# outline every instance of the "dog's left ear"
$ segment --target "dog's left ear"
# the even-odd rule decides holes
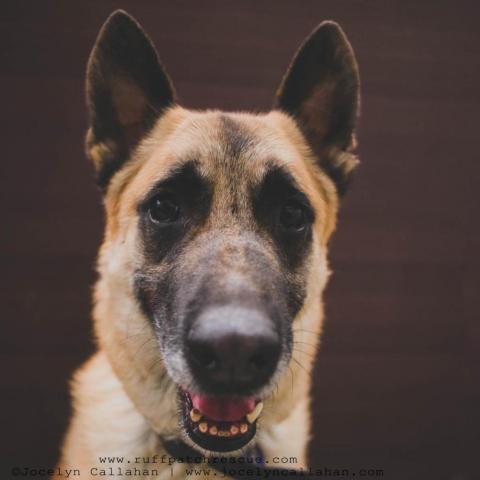
[[[276,96],[275,107],[291,115],[297,122],[318,160],[320,167],[333,179],[339,193],[343,194],[346,188],[350,173],[358,162],[355,156],[349,153],[355,146],[354,127],[359,108],[359,73],[353,50],[341,28],[335,22],[327,21],[320,24],[306,40],[296,54],[281,84]]]
[[[139,24],[126,12],[119,10],[110,15],[101,29],[89,59],[87,70],[87,98],[90,120],[90,128],[87,135],[87,153],[94,164],[99,185],[104,189],[113,175],[122,165],[142,138],[149,130],[163,111],[174,103],[175,95],[173,87],[157,56],[154,46]]]

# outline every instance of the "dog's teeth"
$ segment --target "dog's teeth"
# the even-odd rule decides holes
[[[234,435],[238,434],[239,430],[239,428],[235,425],[231,425],[230,430],[231,435]]]
[[[190,412],[190,417],[193,422],[198,422],[201,420],[202,416],[199,410],[195,408],[193,408]]]
[[[241,423],[240,426],[240,432],[243,434],[247,432],[249,428],[248,424],[246,423]]]
[[[249,423],[252,424],[254,423],[261,413],[263,408],[263,403],[261,402],[259,402],[255,407],[253,411],[245,415]]]
[[[208,431],[208,424],[206,422],[202,422],[200,423],[199,423],[198,427],[200,431],[200,432],[205,433]]]
[[[218,434],[218,430],[216,426],[214,425],[212,426],[211,426],[209,430],[209,434],[212,435],[216,436]]]
[[[220,430],[219,432],[218,430],[218,436],[221,437],[230,437],[231,435],[232,434],[228,431],[224,431]]]

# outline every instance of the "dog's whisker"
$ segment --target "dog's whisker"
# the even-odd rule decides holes
[[[138,332],[140,333],[130,334],[125,336],[122,340],[122,341],[126,342],[127,340],[131,340],[131,339],[143,336],[151,336],[151,333],[149,332]]]
[[[317,346],[318,345],[308,342],[295,340],[294,339],[293,344],[303,344],[316,348]]]
[[[291,378],[291,395],[293,395],[294,391],[294,374],[293,370],[289,364],[288,368]]]
[[[297,359],[293,356],[292,355],[292,360],[303,370],[308,374],[310,374],[310,373],[302,363],[300,363],[298,359]]]
[[[316,335],[319,335],[319,333],[318,331],[314,331],[306,329],[293,329],[292,332],[295,333],[308,333]]]
[[[147,369],[147,373],[150,374],[153,369],[162,359],[160,357],[156,359],[155,360]]]
[[[302,351],[304,350],[296,349],[294,347],[293,352],[295,352],[306,355],[311,358],[315,359],[318,356],[315,354],[311,354],[313,353]]]
[[[156,344],[156,339],[153,337],[151,337],[149,338],[139,346],[134,355],[135,358],[142,349],[143,348],[150,342],[153,341],[155,341]]]

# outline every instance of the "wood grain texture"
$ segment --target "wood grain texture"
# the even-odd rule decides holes
[[[362,164],[341,211],[339,229],[332,243],[331,261],[334,274],[327,292],[327,327],[316,371],[312,465],[344,468],[350,465],[385,469],[385,479],[480,479],[478,456],[480,445],[480,328],[479,273],[480,261],[478,119],[480,102],[479,3],[471,1],[243,0],[169,1],[16,1],[3,4],[0,20],[0,74],[2,159],[0,163],[1,247],[1,381],[2,469],[18,465],[53,466],[68,416],[67,381],[71,372],[93,350],[89,312],[94,260],[102,233],[101,200],[83,151],[86,117],[84,105],[84,69],[99,26],[111,11],[121,6],[138,18],[153,39],[186,107],[267,110],[283,73],[300,42],[322,19],[333,19],[342,24],[355,49],[361,70],[363,99],[359,138]]]

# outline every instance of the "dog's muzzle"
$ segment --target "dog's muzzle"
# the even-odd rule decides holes
[[[196,317],[189,328],[186,339],[186,359],[198,387],[198,391],[183,391],[181,397],[183,408],[183,425],[190,438],[198,445],[207,450],[221,452],[238,450],[246,445],[255,436],[256,422],[262,412],[263,404],[257,394],[269,381],[276,370],[281,352],[281,339],[268,315],[257,309],[231,305],[209,307]]]

